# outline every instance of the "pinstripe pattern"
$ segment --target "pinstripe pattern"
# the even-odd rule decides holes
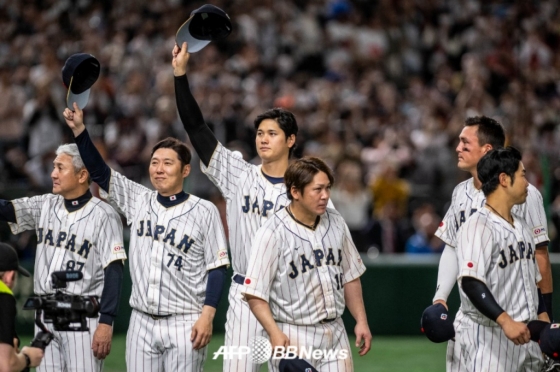
[[[217,209],[212,203],[191,195],[184,201],[168,209],[157,201],[157,193],[129,180],[112,169],[108,198],[127,218],[127,223],[131,226],[130,261],[132,288],[130,304],[134,311],[127,335],[126,361],[129,371],[154,371],[175,370],[200,371],[207,353],[194,351],[190,339],[190,332],[195,320],[200,316],[205,299],[208,270],[229,264],[225,235]],[[167,319],[155,320],[140,312],[158,315],[174,315]]]
[[[535,259],[535,245],[533,234],[523,219],[514,215],[514,222],[513,226],[486,208],[481,208],[466,221],[459,231],[457,238],[457,250],[459,269],[459,280],[465,276],[473,277],[485,283],[498,303],[515,321],[524,322],[537,319],[538,297],[536,284],[541,278]],[[479,312],[461,288],[461,312],[465,315],[455,322],[456,340],[459,344],[461,367],[457,370],[474,371],[536,371],[543,361],[537,344],[532,342],[522,346],[515,346],[504,334],[497,324]]]
[[[27,230],[35,230],[38,238],[37,250],[34,269],[34,292],[38,295],[54,294],[50,277],[52,272],[68,269],[72,267],[77,270],[82,266],[83,280],[69,283],[64,293],[87,296],[92,295],[101,296],[103,285],[104,274],[103,269],[113,261],[127,258],[123,248],[122,225],[119,216],[109,205],[94,197],[79,210],[69,213],[64,206],[64,199],[59,195],[47,194],[29,198],[24,198],[12,200],[16,215],[17,223],[9,223],[12,233],[17,234]]]
[[[123,244],[122,224],[119,216],[109,205],[94,197],[81,208],[73,212],[67,212],[62,195],[46,194],[29,198],[16,199],[12,201],[15,211],[17,223],[9,223],[11,230],[15,234],[28,230],[35,230],[38,240],[34,273],[34,292],[38,295],[55,294],[50,277],[53,271],[78,270],[83,273],[83,280],[69,283],[62,292],[69,294],[87,296],[101,296],[104,282],[104,268],[113,261],[127,259]],[[87,319],[90,332],[55,332],[50,322],[46,326],[55,334],[55,338],[50,346],[46,349],[45,358],[38,370],[42,372],[77,371],[101,371],[103,363],[95,358],[91,349],[94,334],[98,323],[98,319]]]
[[[227,245],[217,209],[212,203],[192,195],[185,201],[173,207],[166,208],[157,201],[157,193],[129,180],[113,170],[110,185],[109,200],[117,206],[127,218],[127,223],[131,226],[130,257],[130,269],[133,286],[130,301],[131,308],[155,315],[180,314],[200,314],[204,302],[207,278],[207,271],[228,264]]]
[[[460,344],[453,339],[448,341],[446,356],[446,372],[459,372],[463,370],[460,356],[461,354],[460,348]],[[459,309],[455,317],[454,324],[453,322],[454,329],[457,329],[461,321],[464,316],[460,309]]]
[[[536,283],[541,279],[535,260],[535,247],[531,232],[523,220],[514,215],[514,228],[501,218],[490,211],[486,208],[482,208],[469,219],[459,231],[457,248],[459,268],[459,280],[464,276],[474,277],[486,284],[500,306],[516,321],[526,321],[537,319],[538,296]],[[492,327],[495,323],[480,313],[461,289],[461,310],[464,314],[480,324]]]
[[[66,372],[70,371],[77,372],[95,372],[102,371],[104,362],[94,357],[91,348],[94,334],[98,324],[98,318],[86,318],[89,332],[63,332],[55,331],[52,323],[44,323],[48,330],[53,333],[54,337],[50,344],[45,350],[44,357],[40,365],[37,369],[38,372]],[[35,325],[35,333],[41,332],[39,328]]]
[[[169,317],[164,319],[156,320],[140,312],[133,310],[130,321],[126,344],[126,358],[127,370],[138,372],[167,371],[202,371],[207,352],[207,347],[197,350],[192,349],[190,338],[192,327],[198,318],[197,314],[188,314]]]
[[[253,239],[257,231],[273,214],[286,206],[289,202],[286,193],[286,188],[284,183],[273,184],[264,177],[260,166],[251,164],[236,156],[219,142],[207,167],[201,161],[201,169],[218,188],[224,197],[227,205],[226,216],[228,225],[231,257],[234,274],[245,275],[251,250]],[[253,338],[264,334],[263,329],[245,303],[241,299],[239,286],[233,281],[228,295],[229,303],[227,314],[225,342],[225,346],[245,346]],[[240,360],[224,360],[224,371],[241,371],[254,372],[258,371],[259,366],[252,363],[247,357]],[[333,206],[329,199],[329,207]]]
[[[353,365],[352,355],[348,338],[342,319],[339,318],[335,321],[330,323],[304,326],[284,323],[278,323],[279,328],[290,339],[290,345],[300,347],[310,347],[315,350],[347,350],[348,358],[344,359],[333,358],[329,359],[325,357],[321,359],[304,359],[307,361],[320,372],[351,372],[354,370]],[[271,359],[268,364],[269,372],[278,372],[280,359]]]
[[[457,245],[457,233],[462,224],[473,214],[478,210],[484,207],[486,199],[482,191],[478,190],[474,187],[474,179],[470,178],[456,186],[453,192],[451,204],[448,210],[435,234],[449,246],[455,248]],[[547,222],[541,194],[533,185],[529,185],[527,199],[525,203],[521,205],[515,205],[512,209],[512,213],[523,217],[533,232],[533,236],[536,244],[547,242],[549,239],[546,230]],[[458,366],[451,365],[450,361],[459,362],[461,357],[458,353],[451,357],[449,353],[458,349],[452,345],[448,345],[447,371],[453,371],[460,370]],[[435,295],[434,300],[448,297],[439,292],[440,284],[438,282],[438,290]],[[446,277],[442,275],[442,280]]]
[[[454,190],[450,206],[438,229],[435,234],[447,244],[452,247],[457,247],[457,231],[461,226],[470,216],[483,207],[486,199],[482,191],[475,188],[472,177],[456,186]],[[512,209],[512,213],[516,214],[524,219],[533,233],[535,244],[538,244],[550,241],[546,230],[547,222],[541,194],[533,185],[529,184],[528,190],[528,194],[526,202],[520,205],[515,205]]]
[[[235,273],[245,275],[250,254],[252,241],[256,232],[265,221],[277,211],[285,207],[288,203],[285,184],[272,184],[262,175],[261,166],[253,165],[233,155],[231,151],[219,144],[218,145],[207,168],[201,162],[201,169],[220,190],[227,202],[227,218],[232,259],[232,266]]]
[[[226,336],[224,342],[225,346],[249,346],[249,341],[258,336],[267,337],[266,333],[251,311],[247,302],[242,299],[242,291],[245,287],[232,281],[228,296],[228,301],[229,305],[227,313],[227,317],[225,326],[226,330]],[[259,365],[253,363],[245,357],[240,359],[236,358],[224,359],[224,371],[259,371]]]
[[[341,215],[335,210],[327,208],[315,230],[310,229],[296,222],[285,209],[278,212],[258,231],[254,241],[252,253],[246,278],[244,294],[250,294],[263,299],[269,303],[274,319],[278,322],[302,325],[316,325],[322,320],[340,317],[345,309],[344,291],[340,283],[341,277],[343,284],[359,277],[366,269],[352,241],[347,227]]]
[[[532,341],[523,345],[516,345],[506,337],[502,330],[499,326],[491,327],[480,325],[468,317],[463,317],[456,327],[456,337],[460,355],[460,362],[456,364],[454,371],[479,372],[511,371],[522,372],[533,372],[540,371],[543,364],[543,357],[538,343]]]
[[[265,221],[276,212],[288,204],[285,183],[272,184],[262,175],[261,166],[251,164],[236,156],[219,142],[207,168],[201,161],[201,169],[218,188],[226,199],[226,217],[228,225],[231,259],[234,273],[245,275],[250,254],[251,245],[256,232]],[[225,341],[225,346],[246,346],[251,339],[264,334],[263,329],[250,310],[248,306],[241,298],[239,285],[233,281],[228,295],[229,305],[227,313]],[[246,357],[241,359],[229,360],[224,360],[224,371],[236,372],[240,371],[255,372],[260,368]]]

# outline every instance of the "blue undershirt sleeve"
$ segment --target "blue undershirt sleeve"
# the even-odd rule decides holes
[[[0,199],[0,220],[9,222],[13,223],[17,223],[15,212],[15,210],[11,201],[7,200]]]
[[[109,185],[111,174],[111,169],[105,162],[93,143],[86,128],[82,133],[75,138],[76,143],[83,161],[93,181],[97,183],[101,188],[107,192],[109,192]]]
[[[122,261],[118,260],[110,263],[104,270],[104,284],[100,302],[100,317],[99,322],[105,324],[112,325],[117,314],[121,295],[123,276],[123,265]]]
[[[226,274],[226,266],[221,266],[208,272],[208,278],[206,292],[206,297],[203,305],[208,305],[217,308],[221,297],[225,280]]]

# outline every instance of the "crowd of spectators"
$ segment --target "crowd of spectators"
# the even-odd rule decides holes
[[[508,142],[522,150],[530,182],[542,192],[550,221],[551,251],[560,251],[557,232],[560,228],[560,11],[555,0],[534,2],[487,0],[214,0],[231,17],[234,28],[231,35],[191,56],[188,75],[191,87],[205,117],[221,142],[240,151],[249,160],[256,161],[252,123],[255,116],[268,108],[283,107],[295,113],[300,128],[295,155],[317,155],[336,170],[337,181],[331,194],[336,207],[343,213],[361,252],[439,252],[442,246],[432,236],[447,207],[454,185],[470,176],[456,169],[456,140],[466,117],[482,114],[498,119],[507,129]],[[89,131],[109,163],[132,179],[147,184],[147,166],[152,144],[170,135],[189,142],[177,115],[171,60],[175,31],[202,2],[174,0],[0,0],[0,197],[8,198],[50,191],[50,174],[54,151],[60,143],[73,141],[61,116],[66,100],[60,70],[68,55],[83,51],[97,56],[103,71],[93,89],[84,117]],[[199,171],[195,156],[192,175],[187,179],[186,190],[224,205],[217,191]],[[17,236],[19,248],[28,244],[29,236]]]

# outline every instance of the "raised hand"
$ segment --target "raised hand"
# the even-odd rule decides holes
[[[184,41],[181,47],[176,44],[172,52],[173,57],[172,61],[172,65],[174,69],[174,76],[181,76],[186,74],[187,66],[189,59],[190,55],[187,50],[188,45]]]
[[[74,109],[73,111],[67,108],[63,111],[63,116],[67,124],[73,132],[75,137],[82,133],[85,128],[83,121],[83,112],[74,101],[73,105]]]

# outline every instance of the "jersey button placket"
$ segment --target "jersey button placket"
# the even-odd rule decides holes
[[[161,279],[161,264],[163,253],[163,248],[157,240],[153,240],[151,247],[150,257],[149,274],[148,302],[149,312],[156,314],[158,313],[157,305],[159,302],[159,283]],[[157,227],[157,221],[156,224]]]
[[[325,310],[329,319],[332,315],[335,311],[334,303],[333,278],[331,278],[330,271],[328,265],[326,265],[326,253],[322,245],[315,239],[313,239],[313,249],[323,251],[324,257],[320,266],[317,267],[317,274],[320,280],[322,290],[324,294],[325,304]]]

